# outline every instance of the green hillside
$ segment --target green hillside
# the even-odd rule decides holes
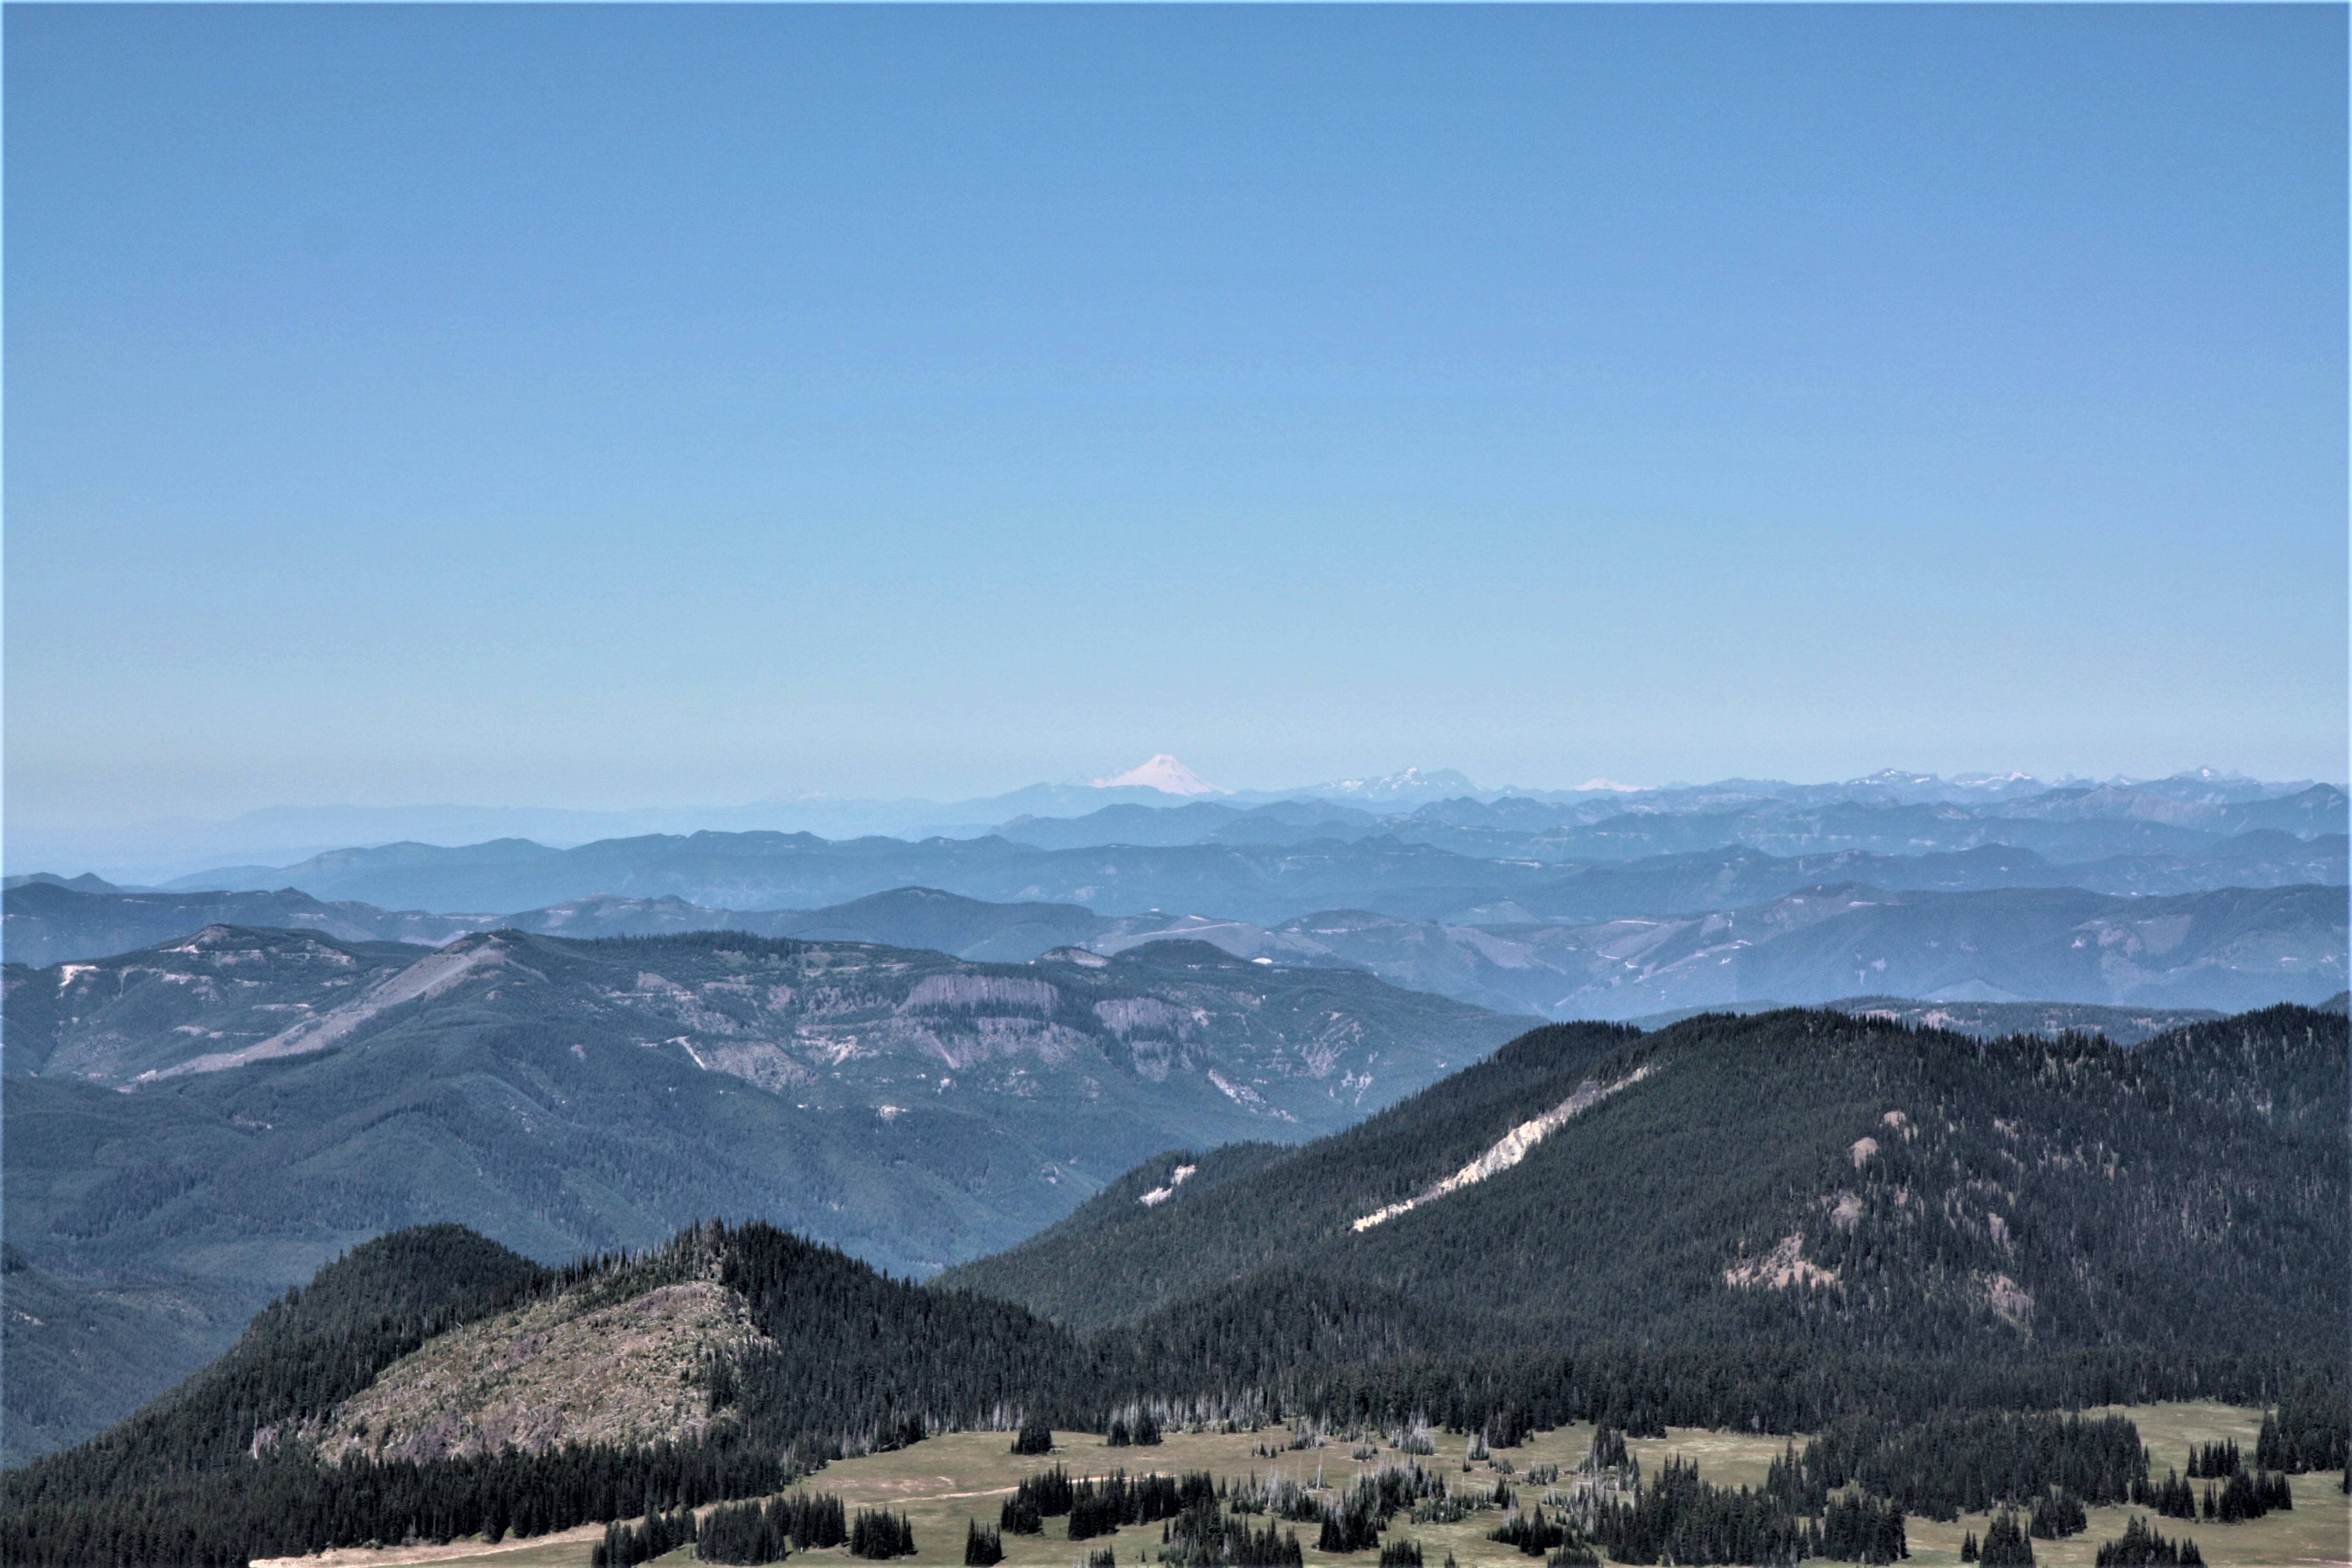
[[[1187,1183],[1150,1206],[1113,1190],[1021,1247],[950,1271],[941,1282],[1003,1294],[1083,1329],[1227,1302],[1233,1316],[1310,1279],[1357,1301],[1389,1301],[1450,1345],[1497,1350],[1531,1342],[1813,1345],[1897,1358],[2146,1347],[2293,1357],[2332,1356],[2347,1301],[2346,1026],[2336,1015],[2281,1008],[2174,1032],[2134,1051],[2084,1038],[1984,1041],[1822,1012],[1698,1017],[1644,1037],[1571,1026],[1538,1030],[1437,1088],[1353,1129],[1269,1160],[1242,1181]],[[1573,1101],[1590,1100],[1504,1168],[1442,1193],[1440,1185],[1532,1119]],[[1160,1159],[1129,1181],[1156,1180],[1173,1162]]]

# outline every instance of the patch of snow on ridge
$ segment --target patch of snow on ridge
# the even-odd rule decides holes
[[[1092,781],[1095,787],[1150,787],[1169,795],[1186,795],[1230,793],[1207,783],[1171,754],[1159,753],[1127,772]]]
[[[1523,1161],[1548,1134],[1602,1100],[1643,1080],[1655,1071],[1656,1063],[1647,1063],[1621,1079],[1605,1086],[1589,1079],[1558,1106],[1514,1127],[1474,1161],[1411,1198],[1353,1220],[1351,1229],[1360,1233],[1434,1200],[1508,1170]]]
[[[1172,1196],[1177,1187],[1181,1186],[1197,1169],[1197,1165],[1184,1164],[1175,1167],[1165,1184],[1139,1195],[1139,1202],[1146,1207],[1155,1206]]]
[[[1251,1087],[1234,1083],[1215,1069],[1210,1069],[1206,1075],[1213,1085],[1230,1099],[1244,1104],[1264,1104],[1263,1098]]]

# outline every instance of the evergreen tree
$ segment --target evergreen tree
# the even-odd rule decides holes
[[[1221,1519],[1214,1499],[1198,1500],[1163,1524],[1160,1563],[1168,1568],[1300,1568],[1303,1558],[1296,1531],[1282,1531],[1271,1521],[1257,1531],[1240,1519]]]
[[[592,1551],[592,1568],[627,1568],[666,1554],[683,1545],[697,1543],[697,1520],[692,1510],[681,1508],[667,1513],[650,1510],[642,1522],[633,1526],[616,1521],[608,1526],[604,1538]]]
[[[768,1501],[715,1505],[701,1518],[696,1540],[697,1556],[699,1561],[739,1565],[772,1563],[785,1559],[792,1550],[792,1505],[785,1500],[778,1499]]]
[[[2035,1499],[2032,1505],[2028,1533],[2035,1539],[2061,1540],[2081,1532],[2088,1526],[2087,1513],[2082,1502],[2062,1489]]]
[[[1540,1504],[1528,1512],[1515,1512],[1500,1525],[1488,1532],[1488,1539],[1514,1546],[1525,1555],[1542,1556],[1567,1542],[1568,1529],[1560,1520],[1548,1519]]]
[[[1701,1480],[1696,1466],[1670,1458],[1651,1484],[1624,1502],[1601,1501],[1593,1509],[1592,1540],[1619,1563],[1789,1563],[1814,1553],[1819,1545],[1817,1532],[1777,1497],[1746,1488],[1720,1489]]]
[[[2240,1451],[2234,1439],[2192,1446],[2187,1474],[2190,1479],[2224,1478],[2239,1473],[2242,1462]]]
[[[2348,1398],[2341,1370],[2330,1368],[2324,1374],[2307,1376],[2297,1383],[2273,1410],[2266,1412],[2256,1450],[2256,1467],[2291,1473],[2345,1468],[2352,1450],[2352,1398]]]
[[[2004,1509],[1990,1520],[1979,1547],[1978,1561],[1988,1568],[2032,1568],[2034,1559],[2031,1540],[2012,1510]]]
[[[903,1512],[895,1516],[884,1510],[860,1509],[851,1521],[847,1543],[852,1556],[880,1561],[912,1554],[918,1551],[908,1518]]]
[[[1006,1500],[1000,1507],[999,1528],[1001,1531],[1020,1535],[1034,1535],[1043,1533],[1043,1517],[1034,1498],[1017,1492],[1014,1496]]]
[[[2145,1475],[2136,1479],[2129,1489],[2127,1500],[2137,1506],[2152,1508],[2166,1517],[2194,1517],[2194,1496],[2177,1470],[2168,1470],[2164,1482],[2151,1484]]]
[[[2203,1559],[2194,1542],[2185,1538],[2176,1543],[2151,1530],[2143,1517],[2135,1514],[2128,1520],[2123,1537],[2101,1544],[2096,1552],[2096,1568],[2202,1568]]]
[[[1909,1557],[1904,1513],[1898,1507],[1856,1491],[1836,1495],[1826,1500],[1818,1548],[1819,1555],[1829,1559],[1875,1564],[1892,1563]]]

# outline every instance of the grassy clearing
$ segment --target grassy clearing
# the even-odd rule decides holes
[[[1255,1434],[1172,1434],[1158,1447],[1113,1449],[1092,1433],[1056,1433],[1057,1451],[1047,1459],[1014,1457],[1006,1432],[940,1436],[900,1451],[840,1462],[811,1479],[814,1488],[838,1493],[849,1508],[885,1507],[908,1513],[919,1549],[909,1568],[957,1568],[969,1518],[993,1524],[1000,1501],[1023,1476],[1060,1462],[1076,1474],[1207,1469],[1230,1481],[1280,1472],[1307,1481],[1320,1466],[1326,1483],[1343,1487],[1358,1470],[1398,1459],[1388,1447],[1360,1467],[1344,1442],[1270,1458],[1252,1457],[1255,1445],[1286,1440],[1280,1428]],[[2352,1519],[2335,1472],[2294,1478],[2295,1510],[2236,1526],[2158,1524],[2167,1535],[2190,1534],[2212,1565],[2352,1563]],[[1720,1483],[1758,1485],[1786,1438],[1676,1427],[1666,1437],[1631,1443],[1647,1475],[1673,1454],[1698,1461],[1703,1478]],[[2190,1443],[2233,1437],[2251,1454],[2261,1413],[2208,1403],[2121,1408],[2138,1425],[2158,1468],[2184,1465]],[[598,1531],[579,1533],[490,1550],[455,1542],[446,1552],[334,1553],[327,1565],[315,1559],[294,1560],[310,1568],[362,1568],[420,1560],[482,1568],[585,1568]],[[1066,1520],[1055,1519],[1041,1537],[1005,1536],[1006,1568],[1073,1568],[1090,1548],[1111,1545],[1120,1564],[1139,1563],[1160,1544],[1158,1526],[1136,1528],[1079,1544],[1066,1539]],[[1451,1526],[1415,1526],[1402,1519],[1391,1533],[1420,1539],[1432,1568],[1452,1552],[1464,1568],[1538,1568],[1540,1562],[1484,1539],[1495,1518],[1486,1513]],[[2097,1509],[2086,1533],[2063,1542],[2035,1542],[2037,1562],[2051,1568],[2091,1568],[2098,1543],[2121,1533],[2128,1510]],[[1914,1517],[1908,1525],[1913,1561],[1927,1568],[1957,1563],[1964,1531],[1982,1535],[1988,1520],[1976,1515],[1947,1525]],[[1588,1450],[1592,1428],[1580,1425],[1537,1435],[1519,1448],[1497,1452],[1521,1473],[1538,1463],[1572,1467]],[[1316,1568],[1370,1568],[1373,1554],[1331,1555],[1314,1550],[1314,1526],[1300,1527],[1307,1563]],[[803,1554],[812,1568],[863,1568],[842,1549]],[[1464,1439],[1442,1436],[1432,1464],[1462,1465]],[[694,1562],[689,1548],[660,1560],[665,1568]],[[1480,1463],[1475,1479],[1489,1485],[1497,1472]]]

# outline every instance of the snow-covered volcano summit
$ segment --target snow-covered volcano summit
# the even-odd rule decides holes
[[[1149,787],[1174,795],[1195,795],[1230,793],[1207,783],[1171,754],[1160,753],[1121,773],[1092,781],[1096,787]]]

